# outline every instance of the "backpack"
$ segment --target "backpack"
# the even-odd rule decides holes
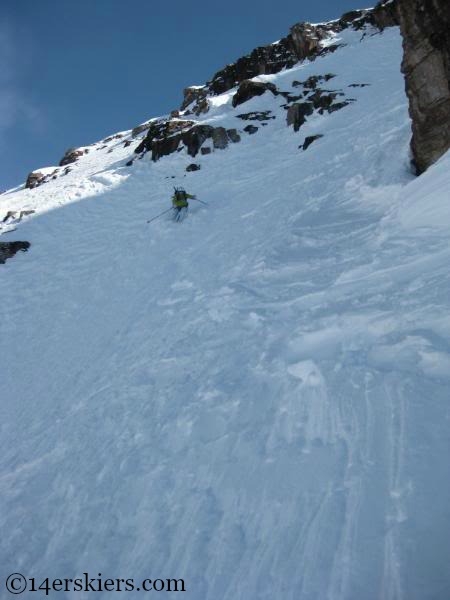
[[[187,200],[187,195],[184,189],[179,189],[175,188],[175,197],[177,201],[182,202]]]

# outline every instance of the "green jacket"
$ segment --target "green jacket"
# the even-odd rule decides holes
[[[178,194],[178,199],[176,194],[175,193],[172,197],[172,204],[174,208],[181,208],[188,207],[188,203],[187,200],[190,199],[194,199],[197,197],[194,195],[189,194],[185,192],[183,193],[185,194]]]

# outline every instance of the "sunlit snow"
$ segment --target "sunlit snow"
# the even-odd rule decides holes
[[[19,570],[29,577],[74,577],[86,571],[111,577],[184,577],[190,600],[447,600],[450,592],[450,392],[450,282],[449,212],[450,154],[416,180],[409,168],[410,120],[401,72],[401,38],[396,28],[361,39],[361,32],[344,32],[340,50],[267,78],[284,91],[312,75],[334,73],[326,89],[341,89],[356,102],[333,114],[311,116],[298,133],[287,127],[283,99],[268,92],[233,110],[230,93],[215,99],[211,110],[197,121],[242,129],[246,124],[236,114],[270,109],[277,118],[229,148],[194,158],[202,170],[186,174],[191,159],[183,150],[152,164],[148,155],[126,168],[137,142],[124,149],[125,137],[96,145],[74,165],[71,172],[36,189],[11,192],[0,197],[0,211],[33,209],[37,212],[0,239],[30,240],[31,248],[0,265],[0,430],[0,562],[3,576]],[[179,225],[166,216],[147,225],[147,220],[168,208],[173,185],[183,185],[209,206],[192,201],[188,218]],[[314,134],[324,134],[305,151],[298,146]],[[80,600],[88,594],[62,592],[53,596]]]

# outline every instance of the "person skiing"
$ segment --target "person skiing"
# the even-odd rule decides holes
[[[174,188],[174,193],[172,197],[172,205],[175,212],[174,220],[178,221],[185,217],[185,215],[188,209],[188,199],[196,199],[195,195],[188,194],[183,188]]]

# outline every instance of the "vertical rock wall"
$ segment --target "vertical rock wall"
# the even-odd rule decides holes
[[[450,147],[450,0],[398,0],[398,8],[404,48],[404,57],[402,69],[406,79],[406,89],[410,104],[410,113],[413,124],[412,152],[417,172],[421,173],[442,156]]]

